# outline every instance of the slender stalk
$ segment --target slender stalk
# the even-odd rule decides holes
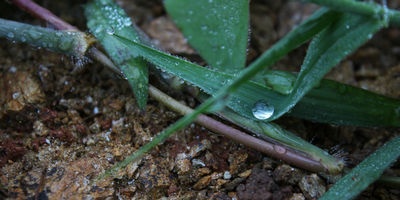
[[[64,30],[71,30],[78,31],[78,29],[64,21],[45,8],[42,7],[34,2],[30,0],[11,0],[12,3],[17,6],[21,9],[40,19],[42,19],[56,27],[57,29]]]

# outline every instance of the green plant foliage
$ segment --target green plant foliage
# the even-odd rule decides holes
[[[365,126],[400,126],[400,120],[396,112],[400,105],[400,101],[392,99],[382,96],[357,88],[335,82],[326,80],[321,82],[318,88],[313,89],[289,114],[315,121],[336,124],[347,124]],[[215,95],[220,89],[234,82],[237,76],[208,69],[144,45],[124,38],[120,38],[125,44],[130,46],[144,58],[162,70],[175,75],[199,87],[205,92],[211,95]],[[248,118],[257,120],[253,117],[252,109],[255,103],[261,99],[266,99],[273,104],[277,104],[283,100],[285,96],[279,93],[274,91],[264,84],[251,81],[241,81],[240,87],[235,88],[234,92],[229,93],[227,105],[236,112]],[[277,79],[286,78],[281,76],[283,73],[274,73]],[[287,77],[293,77],[290,73]],[[229,91],[225,91],[226,96]]]
[[[200,88],[211,96],[192,113],[188,114],[177,122],[162,132],[149,143],[102,175],[107,176],[145,153],[175,132],[192,122],[200,114],[206,112],[222,112],[225,105],[232,109],[241,116],[234,114],[227,118],[255,133],[264,134],[273,139],[295,149],[306,153],[323,164],[330,173],[336,173],[342,171],[343,163],[328,155],[324,152],[276,125],[263,122],[254,117],[254,107],[262,100],[273,106],[277,110],[272,117],[264,121],[269,121],[275,119],[290,110],[290,115],[326,123],[365,126],[400,126],[399,112],[400,101],[377,95],[367,91],[335,82],[321,79],[329,70],[371,37],[377,31],[385,26],[385,21],[378,18],[372,18],[350,14],[345,14],[322,9],[279,41],[248,67],[237,73],[242,66],[230,66],[226,62],[216,63],[227,57],[234,56],[240,52],[219,51],[209,50],[215,48],[215,42],[203,42],[209,35],[198,34],[195,39],[192,31],[198,30],[199,25],[187,24],[188,15],[194,15],[199,19],[197,11],[189,12],[189,4],[177,18],[187,22],[181,22],[180,26],[184,31],[186,36],[192,36],[191,43],[199,51],[202,56],[207,57],[210,53],[199,49],[203,48],[212,52],[214,56],[206,59],[214,69],[205,68],[174,56],[162,52],[144,44],[137,37],[132,39],[115,31],[107,35],[120,43],[125,49],[116,52],[126,54],[126,50],[134,52],[136,60],[152,62],[159,69],[179,77]],[[311,43],[300,73],[296,74],[265,69],[292,50],[314,37]],[[389,165],[400,152],[391,145],[388,150],[385,145],[383,152],[394,151],[382,160],[366,160],[368,164],[360,164],[360,170],[364,170],[366,175],[372,178],[360,177],[364,185],[353,187],[350,193],[356,194],[376,179]],[[173,0],[167,0],[166,4],[175,8],[176,4],[170,4]],[[228,44],[226,40],[218,43],[219,47]],[[203,41],[200,46],[194,45],[195,42]],[[376,162],[381,162],[378,168]],[[176,10],[170,12],[181,12]]]
[[[85,14],[88,19],[87,25],[93,35],[98,39],[113,61],[120,69],[132,88],[139,106],[142,110],[146,105],[147,101],[148,85],[148,70],[147,63],[141,58],[139,58],[137,52],[129,48],[113,36],[113,34],[118,34],[134,41],[140,41],[140,36],[129,18],[122,9],[111,0],[98,0],[88,3],[85,7]]]
[[[190,0],[164,0],[165,7],[168,13],[181,30],[189,42],[208,63],[212,67],[230,73],[240,70],[245,66],[246,56],[246,50],[248,38],[249,8],[249,4],[248,0],[238,0],[234,1],[228,0],[210,0],[206,1]]]
[[[400,154],[400,137],[396,137],[387,143],[375,152],[365,159],[350,172],[346,176],[341,179],[324,194],[319,200],[340,199],[352,199],[376,180],[382,175],[383,171],[399,158]]]
[[[309,47],[300,72],[294,85],[293,90],[283,101],[278,104],[274,104],[277,112],[268,120],[274,120],[290,110],[307,92],[320,83],[320,81],[330,69],[338,64],[343,59],[371,38],[373,34],[385,26],[385,24],[381,19],[374,18],[351,14],[341,14],[339,18],[326,29],[316,36],[312,41]]]

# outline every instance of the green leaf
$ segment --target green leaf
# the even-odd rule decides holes
[[[384,170],[388,168],[391,164],[399,158],[400,154],[400,137],[396,137],[384,145],[375,152],[365,159],[358,165],[349,173],[332,186],[319,200],[338,199],[351,199],[355,197],[381,176]]]
[[[240,70],[245,66],[247,41],[248,41],[249,5],[248,0],[214,0],[205,1],[191,0],[164,0],[166,10],[191,44],[208,63],[212,67],[220,71],[231,72]]]
[[[117,34],[134,41],[140,41],[140,35],[137,30],[133,25],[130,19],[120,7],[111,0],[96,0],[89,3],[85,6],[85,14],[88,20],[87,25],[91,32],[100,42],[110,57],[122,72],[132,88],[139,107],[143,109],[146,106],[148,89],[148,70],[147,63],[142,58],[138,57],[138,53],[128,47],[122,42],[114,37],[113,34]]]
[[[326,73],[343,59],[371,38],[373,34],[385,26],[384,22],[376,18],[372,18],[368,17],[351,14],[341,14],[338,18],[336,22],[332,23],[329,27],[316,36],[312,41],[308,49],[308,51],[300,72],[294,85],[293,91],[283,101],[278,104],[274,104],[276,112],[273,115],[268,121],[276,119],[293,108],[302,97],[315,86],[317,86]]]
[[[290,114],[320,122],[339,124],[348,124],[364,126],[400,126],[399,111],[400,101],[377,95],[361,89],[330,81],[322,81],[319,87],[313,90],[294,108]],[[221,88],[225,89],[230,83],[234,83],[239,77],[205,68],[190,62],[162,52],[139,43],[122,38],[118,38],[132,48],[147,60],[162,70],[175,75],[199,87],[205,92],[213,96],[219,93]],[[267,99],[272,104],[279,104],[285,97],[285,96],[267,87],[266,85],[251,81],[240,81],[240,86],[234,89],[230,89],[224,92],[223,96],[230,101],[226,105],[241,115],[254,120],[258,120],[252,115],[252,109],[255,103],[262,99]],[[278,80],[282,78],[283,73],[274,73]],[[286,78],[290,79],[294,76],[290,74]]]
[[[313,121],[341,125],[346,125],[370,127],[384,127],[391,126],[400,127],[400,102],[398,99],[394,99],[355,87],[328,80],[322,80],[318,86],[314,88],[302,98],[298,104],[290,111],[289,115]]]

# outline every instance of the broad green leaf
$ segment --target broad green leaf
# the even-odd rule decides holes
[[[308,51],[300,72],[294,85],[293,91],[281,102],[278,104],[273,104],[276,112],[273,115],[268,121],[276,119],[294,107],[298,101],[300,101],[303,96],[315,86],[317,86],[326,73],[343,59],[371,38],[373,34],[385,26],[385,23],[381,20],[377,18],[373,18],[351,14],[341,14],[336,21],[314,38],[309,46]]]
[[[85,14],[88,20],[87,25],[91,32],[100,42],[110,57],[122,72],[132,88],[139,107],[143,109],[146,106],[148,89],[148,68],[146,63],[142,58],[138,57],[139,54],[126,46],[119,40],[112,36],[114,34],[120,35],[134,41],[140,41],[140,36],[130,19],[120,7],[111,0],[96,0],[89,3],[85,6]]]
[[[340,199],[350,199],[354,198],[361,192],[365,189],[372,183],[380,177],[384,171],[386,169],[394,162],[399,158],[400,154],[400,137],[396,137],[390,141],[385,144],[375,152],[365,159],[358,165],[349,173],[332,186],[319,200]]]
[[[228,0],[167,0],[163,2],[167,11],[177,25],[182,31],[188,41],[208,63],[212,67],[218,69],[219,71],[232,72],[240,70],[245,66],[246,56],[246,50],[248,38],[249,8],[249,4],[248,0],[236,0],[234,1]]]
[[[309,119],[315,121],[336,124],[347,124],[363,126],[400,126],[399,109],[400,105],[400,101],[377,95],[361,89],[326,80],[321,82],[318,88],[313,89],[289,114]],[[267,87],[266,85],[251,81],[241,81],[240,86],[234,89],[225,89],[240,77],[233,75],[227,74],[203,67],[190,62],[162,52],[142,44],[119,37],[125,44],[130,46],[144,58],[162,70],[175,75],[197,86],[210,95],[216,95],[222,87],[224,90],[223,96],[229,95],[227,106],[239,114],[248,118],[256,120],[252,112],[254,104],[260,100],[267,99],[273,106],[284,100],[285,96]],[[274,73],[278,80],[286,77],[278,77],[281,73]],[[294,75],[289,74],[289,79]]]

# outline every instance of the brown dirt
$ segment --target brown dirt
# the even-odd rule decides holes
[[[176,134],[141,159],[131,164],[114,177],[101,180],[94,186],[89,183],[100,173],[120,161],[150,140],[157,133],[180,117],[150,98],[146,111],[138,110],[128,84],[97,63],[90,63],[83,69],[73,73],[75,66],[69,57],[1,39],[0,53],[0,171],[0,198],[19,199],[109,199],[113,198],[132,199],[316,199],[330,187],[333,178],[299,169],[269,158],[259,153],[194,124]],[[328,77],[396,98],[400,98],[399,59],[400,33],[398,29],[390,28],[379,33],[367,44],[330,73]],[[383,143],[399,133],[399,129],[371,129],[352,127],[336,127],[293,119],[280,120],[284,126],[324,149],[330,149],[346,162],[349,167],[354,166]],[[307,15],[314,7],[306,3],[268,1],[252,1],[252,38],[249,51],[249,60],[253,59]],[[198,59],[194,51],[188,47],[165,15],[159,1],[118,1],[135,21],[154,39],[158,41],[161,47],[180,55]],[[80,1],[37,1],[71,23],[85,30],[85,24]],[[396,199],[400,194],[399,190],[375,184],[361,194],[357,199]],[[1,17],[37,24],[42,22],[1,1],[0,8]],[[305,48],[300,48],[276,64],[275,68],[291,70],[297,70],[305,53]],[[196,103],[190,96],[181,94],[176,96],[191,105]],[[399,175],[398,163],[386,173]],[[398,4],[394,1],[390,7],[395,8]]]

